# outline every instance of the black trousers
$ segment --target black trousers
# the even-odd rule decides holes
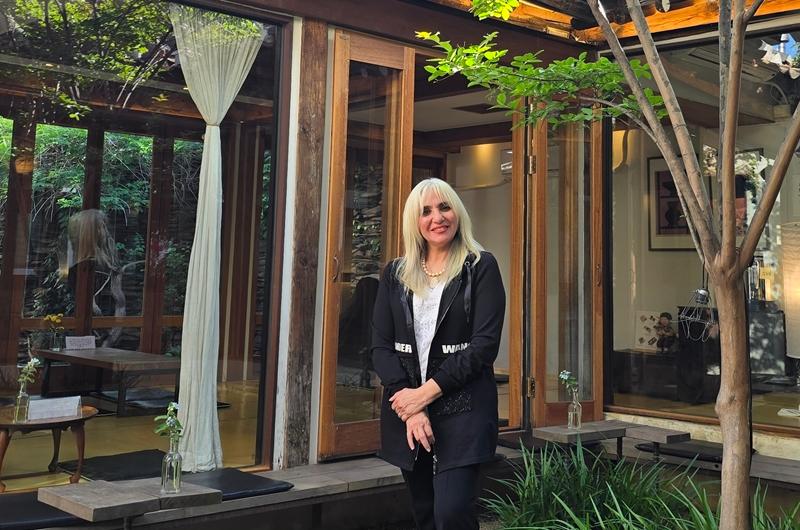
[[[419,530],[479,530],[476,505],[479,492],[480,464],[456,468],[433,474],[433,459],[431,454],[421,448],[413,471],[403,471],[405,482],[411,497],[414,520]]]

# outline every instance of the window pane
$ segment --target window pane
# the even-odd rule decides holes
[[[71,317],[74,313],[76,250],[69,240],[68,231],[76,229],[72,216],[82,209],[87,131],[83,129],[41,124],[36,127],[36,136],[33,181],[33,197],[31,209],[23,317],[39,317],[52,313],[61,313]]]
[[[0,113],[8,117],[13,109],[17,129],[29,125],[36,135],[31,217],[23,217],[15,234],[7,234],[5,221],[11,121],[0,118],[0,250],[0,259],[6,259],[3,243],[14,237],[13,251],[23,264],[16,269],[22,284],[14,296],[14,313],[25,318],[0,323],[21,340],[17,351],[0,351],[2,386],[16,370],[17,353],[24,357],[28,334],[34,337],[35,347],[47,347],[48,336],[39,329],[41,316],[53,312],[65,313],[68,332],[95,333],[101,345],[127,350],[164,351],[167,357],[180,356],[180,320],[170,315],[182,315],[189,255],[194,235],[202,141],[206,125],[187,88],[168,11],[169,3],[160,1],[87,2],[80,0],[57,2],[0,2],[0,69]],[[275,138],[278,27],[269,25],[247,79],[219,126],[223,132],[223,182],[260,183],[266,174],[244,161],[253,151],[237,131],[258,126],[271,141]],[[231,386],[220,400],[232,404],[225,428],[237,434],[223,439],[226,466],[230,454],[238,466],[255,462],[255,427],[237,428],[236,421],[263,416],[257,397],[258,380],[242,388]],[[93,420],[86,428],[103,425],[104,443],[87,449],[87,457],[166,446],[166,441],[153,435],[151,418],[114,417],[112,421]],[[174,374],[144,374],[127,380],[107,370],[100,388],[106,393],[117,391],[121,378],[131,383],[128,400],[144,402],[129,409],[152,416],[174,398]],[[50,391],[83,395],[88,404],[96,382],[94,370],[66,364],[55,369]],[[233,211],[258,223],[259,206],[245,201],[236,205]],[[10,193],[26,204],[27,183]],[[5,462],[15,460],[13,443]],[[96,404],[112,411],[107,399]],[[269,292],[267,280],[261,290]],[[246,332],[255,335],[254,325]]]
[[[658,149],[639,129],[618,123],[612,138],[613,168],[611,232],[613,253],[613,348],[608,383],[614,391],[609,405],[644,411],[716,418],[714,408],[720,382],[721,351],[718,328],[708,323],[715,318],[716,304],[713,289],[709,303],[698,303],[691,294],[707,284],[678,200],[675,185]],[[797,192],[800,182],[800,162],[793,156],[782,188],[745,279],[754,424],[798,428],[797,420],[777,415],[781,408],[797,409],[794,356],[800,357],[800,344],[795,333],[800,311],[794,295],[800,289],[797,225],[800,220],[800,205]],[[738,246],[749,224],[771,170],[765,159],[773,159],[785,136],[791,109],[798,103],[796,84],[774,64],[763,63],[764,46],[782,47],[782,35],[777,33],[746,39],[735,163],[735,208]],[[696,87],[718,83],[718,50],[716,44],[664,52],[665,65],[685,73],[673,83],[685,113],[714,211],[720,213],[721,186],[716,169],[719,138],[717,103]],[[683,323],[680,314],[700,316],[701,322]]]

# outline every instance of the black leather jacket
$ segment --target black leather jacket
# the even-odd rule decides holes
[[[492,366],[498,352],[505,311],[505,294],[499,268],[493,255],[483,251],[479,260],[472,256],[464,264],[461,275],[449,283],[443,291],[436,328],[429,355],[427,377],[436,381],[444,394],[427,408],[436,442],[434,448],[438,471],[492,460],[496,447],[498,426],[497,389]],[[419,446],[413,452],[408,449],[405,425],[391,408],[388,398],[402,388],[420,387],[421,375],[413,323],[412,293],[406,291],[395,275],[397,260],[385,267],[380,284],[373,315],[372,355],[374,366],[384,386],[381,414],[381,458],[407,471],[413,468]]]

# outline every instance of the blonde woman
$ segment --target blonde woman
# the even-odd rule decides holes
[[[428,179],[416,185],[407,199],[403,214],[404,256],[387,265],[382,276],[374,310],[372,351],[374,366],[385,388],[381,414],[381,458],[401,468],[411,497],[415,522],[420,530],[479,529],[476,508],[480,464],[493,458],[497,439],[497,390],[493,372],[493,363],[497,355],[504,318],[505,294],[497,262],[473,237],[470,218],[456,192],[444,180]]]

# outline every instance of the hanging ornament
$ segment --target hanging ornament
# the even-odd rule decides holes
[[[702,274],[703,278],[701,287],[693,291],[691,296],[687,304],[681,308],[678,317],[678,323],[682,336],[690,340],[705,342],[710,338],[712,332],[717,326],[711,301],[711,296],[707,284],[707,277],[704,270]]]

